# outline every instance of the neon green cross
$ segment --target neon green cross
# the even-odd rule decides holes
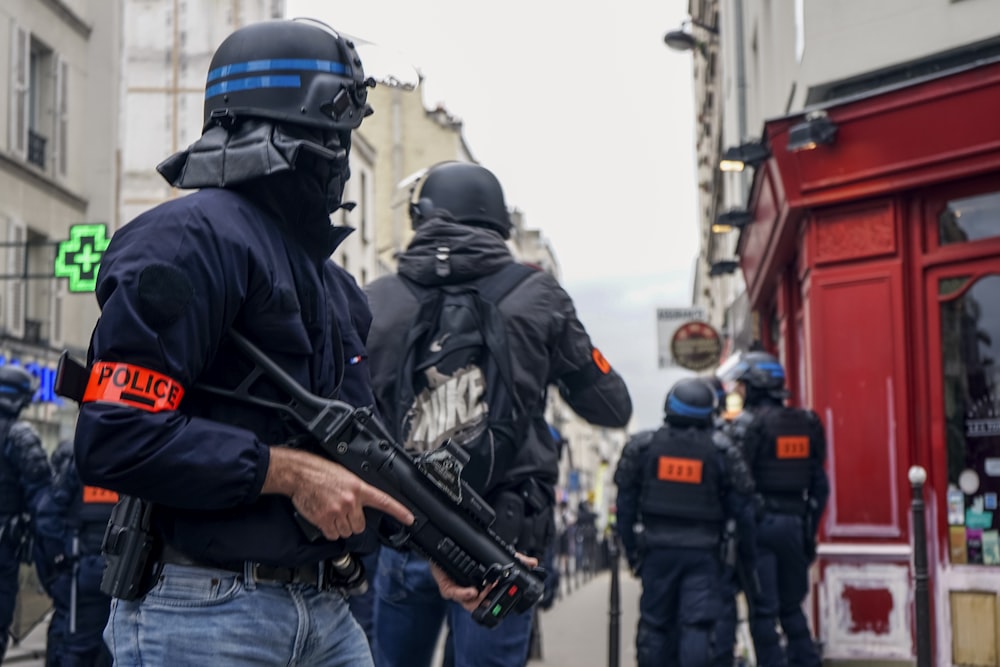
[[[106,225],[102,223],[71,225],[69,239],[59,243],[58,250],[54,265],[54,276],[68,279],[70,292],[94,291],[101,259],[110,242],[106,235]]]

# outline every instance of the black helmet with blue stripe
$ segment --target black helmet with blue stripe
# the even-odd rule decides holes
[[[765,391],[783,390],[786,380],[784,368],[775,356],[769,353],[760,351],[753,351],[745,354],[740,359],[725,375],[724,380],[728,381],[743,382],[752,388]]]
[[[204,110],[204,126],[230,122],[245,116],[341,132],[356,129],[364,117],[373,112],[367,102],[367,89],[375,85],[374,79],[366,78],[353,42],[322,23],[311,19],[265,21],[248,25],[230,34],[217,49],[212,59],[207,77]]]
[[[715,393],[702,378],[685,378],[675,383],[668,393],[664,406],[665,420],[669,424],[677,426],[707,426],[712,424],[716,401]]]

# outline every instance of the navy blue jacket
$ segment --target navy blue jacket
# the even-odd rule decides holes
[[[185,389],[179,409],[151,411],[115,402],[82,402],[75,438],[77,463],[83,482],[156,502],[155,528],[170,545],[197,559],[220,564],[249,559],[293,567],[342,553],[349,547],[343,541],[310,543],[293,518],[293,508],[288,497],[260,494],[269,462],[269,446],[288,442],[297,430],[269,411],[197,391],[197,383],[233,388],[245,375],[249,366],[226,335],[233,328],[249,338],[308,391],[360,406],[373,404],[364,345],[371,319],[366,298],[351,275],[328,259],[350,230],[331,226],[322,200],[291,172],[265,177],[239,190],[207,189],[166,202],[137,217],[115,234],[101,264],[96,294],[102,313],[93,333],[88,361],[123,362],[166,375]]]

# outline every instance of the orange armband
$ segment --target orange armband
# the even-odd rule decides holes
[[[82,402],[93,402],[98,401],[119,403],[152,412],[177,409],[184,394],[184,390],[180,383],[165,375],[139,366],[116,362],[97,362],[93,364]]]

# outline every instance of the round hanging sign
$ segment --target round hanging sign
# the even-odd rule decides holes
[[[698,321],[690,321],[678,326],[671,340],[671,352],[677,364],[690,370],[699,371],[708,369],[718,364],[721,358],[722,342],[719,334],[708,322]]]

